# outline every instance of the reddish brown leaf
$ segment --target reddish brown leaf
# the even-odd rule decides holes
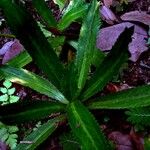
[[[119,24],[109,27],[101,29],[98,35],[97,40],[97,48],[101,49],[103,51],[111,50],[113,45],[114,45],[117,40],[119,36],[124,30],[126,27],[130,28],[128,27],[134,26],[134,33],[132,37],[132,41],[129,45],[129,51],[131,55],[130,60],[134,61],[135,63],[139,57],[141,53],[149,49],[148,48],[146,45],[146,40],[144,39],[148,38],[148,35],[144,28],[135,24],[127,22],[125,22],[120,24]]]
[[[114,144],[115,142],[116,150],[134,150],[133,147],[130,136],[126,134],[122,134],[122,133],[118,131],[115,131],[109,134],[109,139],[113,141]]]
[[[105,6],[110,7],[112,5],[113,1],[114,0],[103,0]]]
[[[145,12],[146,11],[140,11],[142,12],[138,11],[132,11],[127,13],[126,13],[121,16],[121,19],[125,21],[135,21],[140,22],[147,25],[150,25],[150,15]]]
[[[10,48],[14,42],[12,41],[8,41],[10,42],[5,43],[1,49],[0,50],[0,55],[4,55]]]
[[[118,20],[115,15],[111,10],[109,7],[105,6],[101,6],[100,9],[100,13],[102,17],[103,21],[104,20],[109,24],[114,24],[114,22],[118,22]]]
[[[144,139],[137,134],[133,128],[132,129],[130,133],[130,136],[133,142],[133,143],[135,146],[137,150],[144,150]]]
[[[2,61],[2,64],[4,64],[17,55],[24,50],[24,48],[20,43],[18,40],[14,40],[13,43],[8,46],[5,54]]]

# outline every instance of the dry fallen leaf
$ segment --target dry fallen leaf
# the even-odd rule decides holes
[[[124,134],[118,131],[115,131],[111,133],[110,132],[109,136],[108,136],[110,140],[111,140],[115,143],[116,149],[117,150],[134,150],[133,147],[130,136],[126,134]]]
[[[14,39],[16,40],[7,43],[3,46],[1,50],[3,50],[4,53],[4,49],[5,49],[5,53],[2,54],[4,54],[3,61],[2,59],[2,64],[4,64],[10,60],[14,57],[18,55],[18,54],[24,50],[24,47],[20,44],[19,40],[18,40]]]
[[[112,5],[113,1],[114,0],[103,0],[105,6],[110,7]]]
[[[142,12],[138,11],[133,11],[126,13],[121,16],[121,19],[125,21],[136,21],[142,23],[146,25],[150,25],[150,15],[146,13],[148,12],[144,11],[140,11]]]
[[[0,55],[3,55],[7,52],[14,42],[12,41],[8,41],[10,42],[5,43],[1,49],[0,50]]]
[[[100,13],[103,20],[104,20],[109,24],[114,24],[114,22],[118,22],[118,20],[115,15],[111,10],[109,7],[103,5],[103,6],[100,7]]]
[[[114,45],[117,40],[119,36],[124,30],[126,27],[130,28],[128,27],[134,26],[134,33],[132,37],[132,41],[129,45],[129,51],[131,55],[130,60],[134,62],[138,59],[141,53],[147,50],[148,50],[148,48],[146,44],[146,40],[144,39],[148,38],[148,34],[145,30],[145,29],[138,25],[131,23],[127,22],[123,22],[125,23],[122,23],[101,29],[98,35],[97,40],[97,48],[101,49],[102,51],[106,51],[111,50],[113,45]]]

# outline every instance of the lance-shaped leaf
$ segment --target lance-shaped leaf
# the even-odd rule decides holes
[[[29,53],[33,59],[37,64],[46,74],[54,85],[58,87],[59,87],[61,79],[63,76],[63,71],[64,71],[63,67],[59,61],[57,56],[53,50],[51,46],[46,39],[43,34],[36,22],[26,11],[23,7],[17,5],[14,1],[10,0],[1,0],[0,2],[0,6],[3,10],[7,20],[7,22],[9,26],[16,36],[18,38],[25,48]],[[14,19],[14,15],[15,17],[15,22]]]
[[[36,0],[32,0],[33,4],[33,5],[36,9],[37,11],[40,15],[44,21],[47,25],[48,27],[52,27],[56,28],[57,24],[57,23],[51,11],[46,4],[44,0],[37,0],[39,1]]]
[[[38,92],[42,94],[44,94],[63,103],[65,103],[67,104],[68,102],[61,92],[52,84],[47,80],[24,69],[9,67],[11,66],[4,66],[0,68],[0,72],[3,76],[4,77],[12,82],[14,82],[22,85],[25,86],[29,87]]]
[[[78,43],[78,47],[77,54],[75,62],[75,68],[77,72],[76,76],[77,88],[77,92],[74,92],[78,95],[79,92],[81,91],[85,84],[87,78],[91,63],[93,54],[94,52],[93,50],[95,49],[96,37],[99,27],[100,22],[99,17],[98,4],[96,0],[93,0],[88,10],[87,15],[84,20],[81,28],[79,41]]]
[[[30,134],[23,139],[24,140],[20,142],[15,149],[16,150],[36,150],[34,149],[38,146],[45,140],[57,129],[59,122],[63,121],[65,119],[63,118],[65,117],[61,116],[50,120],[46,123],[45,123]]]
[[[87,150],[93,150],[91,149],[98,150],[111,150],[108,143],[100,129],[100,127],[92,115],[83,104],[79,101],[75,101],[71,103],[70,103],[67,108],[67,114],[69,121],[69,123],[73,132],[73,133],[77,138],[80,144],[82,149]]]
[[[28,53],[26,52],[28,51],[24,51],[22,52],[18,55],[9,61],[8,62],[7,64],[11,66],[19,68],[23,67],[28,64],[32,61],[32,59]],[[2,75],[0,75],[0,81],[4,79],[5,77]]]
[[[80,5],[76,7],[74,7],[66,13],[65,14],[62,18],[58,24],[58,29],[62,31],[63,30],[67,28],[71,23],[79,18],[82,18],[87,10],[88,6],[87,4],[82,4],[84,5]]]
[[[89,104],[88,102],[88,107],[91,109],[124,109],[135,108],[139,107],[150,106],[150,85],[145,85],[147,86],[143,86],[127,90],[111,94],[110,94],[106,96],[101,97],[94,100],[90,100]]]
[[[39,101],[35,100],[29,101],[25,100],[25,101],[17,103],[10,104],[2,106],[0,106],[0,120],[7,123],[19,123],[34,120],[39,120],[43,118],[48,117],[52,113],[56,113],[63,112],[65,108],[65,105],[57,102],[43,101]]]
[[[133,28],[128,28],[130,29],[125,29],[125,30],[120,36],[118,40],[114,46],[113,47],[111,51],[108,55],[99,66],[97,69],[97,70],[87,84],[81,97],[82,100],[85,100],[97,93],[98,91],[102,90],[105,85],[109,82],[116,73],[118,73],[119,69],[126,60],[127,60],[128,56],[128,45],[131,40],[131,36],[133,33]]]
[[[8,62],[7,64],[14,67],[19,68],[21,68],[28,64],[32,61],[32,59],[28,53],[27,51],[24,51],[22,52],[18,55],[9,61]]]

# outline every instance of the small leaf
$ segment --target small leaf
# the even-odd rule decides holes
[[[14,88],[10,88],[12,89],[8,89],[8,95],[13,95],[14,94],[16,89]]]
[[[4,102],[8,100],[8,95],[6,94],[2,95],[0,97],[0,102]]]
[[[17,135],[9,135],[8,140],[7,138],[6,144],[10,146],[12,150],[13,149],[15,148],[17,144],[17,139],[16,141]]]
[[[6,134],[2,134],[2,137],[1,135],[0,140],[4,142],[8,139],[9,135],[8,133],[4,133]]]
[[[7,133],[7,129],[8,128],[4,127],[0,129],[0,139],[2,139],[4,135],[8,134]]]
[[[8,93],[7,92],[7,88],[0,88],[0,91],[4,94]]]
[[[19,131],[19,128],[16,126],[8,126],[8,131],[9,133],[13,133]]]
[[[5,80],[3,83],[3,84],[6,88],[10,88],[12,85],[12,84],[9,80]]]
[[[10,102],[10,103],[14,103],[18,101],[19,99],[19,97],[17,96],[10,96],[10,100],[9,98]]]

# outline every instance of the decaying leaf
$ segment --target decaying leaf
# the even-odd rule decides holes
[[[150,15],[146,13],[148,12],[144,11],[140,11],[142,12],[138,11],[133,11],[126,13],[121,16],[121,19],[125,21],[136,21],[142,23],[146,25],[150,25]]]
[[[5,43],[1,49],[0,50],[0,55],[4,55],[10,48],[14,42],[12,41],[8,41],[10,42]]]
[[[104,20],[109,24],[114,24],[114,22],[118,22],[118,20],[115,15],[111,10],[109,7],[103,5],[103,6],[100,7],[100,13],[102,17],[103,21]]]
[[[115,131],[109,134],[109,139],[113,141],[114,142],[116,146],[116,150],[133,150],[133,147],[130,136],[126,134],[122,134],[122,133],[118,131]]]
[[[103,0],[105,6],[110,7],[112,5],[113,1],[114,0]]]
[[[114,45],[117,40],[119,36],[124,30],[126,27],[128,28],[132,26],[134,26],[134,33],[132,37],[132,41],[129,45],[129,51],[131,55],[130,60],[136,62],[139,57],[141,53],[147,50],[148,50],[148,48],[146,44],[146,40],[144,39],[148,38],[148,34],[144,28],[138,25],[132,23],[126,22],[125,22],[113,26],[101,29],[98,35],[97,40],[97,48],[101,49],[102,51],[106,51],[111,50],[113,45]]]
[[[4,45],[0,50],[0,55],[4,55],[2,62],[2,64],[4,64],[17,55],[24,50],[24,47],[20,44],[19,40],[15,39],[16,40],[8,42],[5,44]]]

